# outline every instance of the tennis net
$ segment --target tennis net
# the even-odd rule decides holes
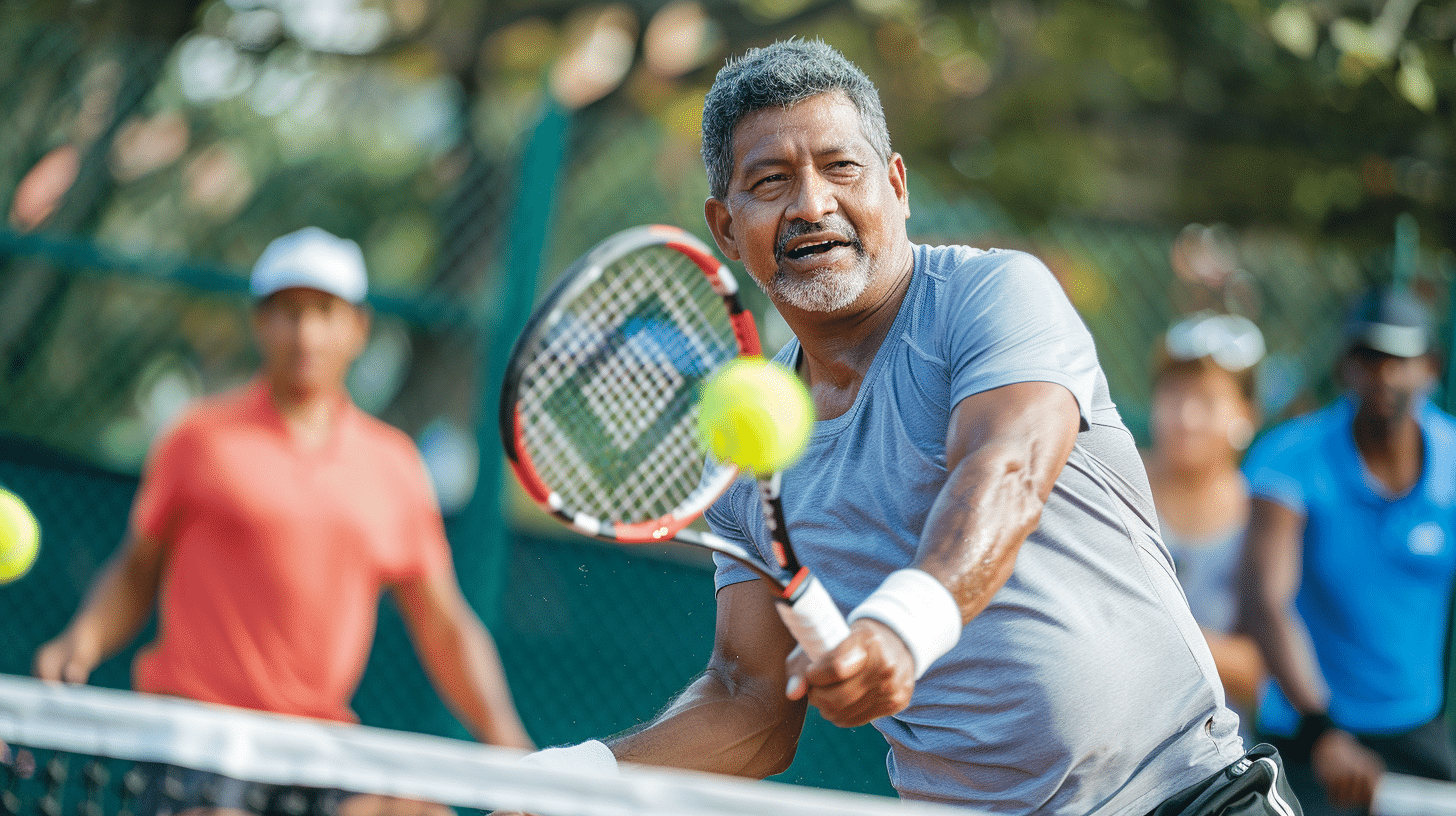
[[[1421,778],[1391,773],[1385,773],[1375,789],[1371,812],[1372,816],[1456,816],[1456,783]]]
[[[514,809],[544,816],[773,816],[945,816],[967,812],[880,797],[628,765],[617,776],[519,764],[520,752],[444,738],[266,714],[164,697],[83,686],[66,686],[0,674],[0,814],[7,816],[106,816],[216,812],[300,816],[401,813],[474,813]],[[438,804],[433,810],[411,807],[400,799]],[[223,811],[185,809],[199,805],[227,808]]]

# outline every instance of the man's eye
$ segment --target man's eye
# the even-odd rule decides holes
[[[755,182],[750,189],[758,188],[763,185],[772,183],[784,180],[786,177],[782,174],[771,174],[764,177]]]

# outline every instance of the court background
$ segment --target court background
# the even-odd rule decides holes
[[[415,436],[436,479],[464,589],[497,638],[525,724],[543,745],[608,734],[646,720],[704,664],[712,631],[711,574],[701,559],[676,552],[632,553],[565,535],[528,507],[502,468],[493,420],[502,360],[535,294],[584,249],[619,228],[656,220],[705,236],[697,129],[702,95],[724,55],[784,36],[821,36],[861,64],[881,86],[895,144],[911,166],[912,238],[1028,249],[1047,261],[1094,332],[1115,399],[1136,434],[1146,433],[1147,367],[1155,339],[1174,317],[1206,307],[1249,315],[1266,331],[1272,353],[1261,369],[1261,402],[1269,422],[1315,407],[1336,392],[1329,375],[1343,303],[1370,280],[1409,284],[1434,305],[1449,338],[1453,185],[1449,170],[1455,5],[1101,1],[952,3],[784,0],[664,4],[468,3],[445,0],[188,0],[89,2],[10,1],[0,10],[0,362],[0,481],[32,505],[45,529],[42,556],[28,577],[0,588],[0,672],[26,673],[33,648],[60,629],[119,537],[148,442],[191,398],[239,384],[257,362],[247,340],[246,270],[268,239],[309,223],[361,241],[371,270],[376,332],[350,383],[359,404]],[[365,723],[464,737],[431,690],[388,603],[356,707]],[[869,728],[840,732],[815,718],[787,781],[884,793],[883,741]],[[131,651],[99,669],[95,683],[125,688]],[[786,337],[756,291],[748,292],[772,348]]]

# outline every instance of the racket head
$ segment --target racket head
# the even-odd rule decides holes
[[[696,435],[699,383],[728,360],[761,352],[752,318],[737,299],[737,281],[705,244],[681,229],[660,224],[627,229],[601,242],[571,266],[533,312],[512,351],[501,396],[499,426],[508,461],[527,494],[541,507],[587,535],[628,543],[655,543],[674,537],[700,515],[736,479],[738,469],[703,456]]]

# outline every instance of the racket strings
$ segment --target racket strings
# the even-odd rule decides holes
[[[615,521],[635,522],[660,517],[690,502],[703,477],[703,457],[698,448],[695,430],[699,382],[710,372],[739,353],[724,302],[689,258],[667,247],[655,246],[635,251],[607,266],[593,282],[557,308],[539,335],[538,347],[527,352],[531,361],[523,370],[517,405],[524,444],[538,474],[572,510]]]

